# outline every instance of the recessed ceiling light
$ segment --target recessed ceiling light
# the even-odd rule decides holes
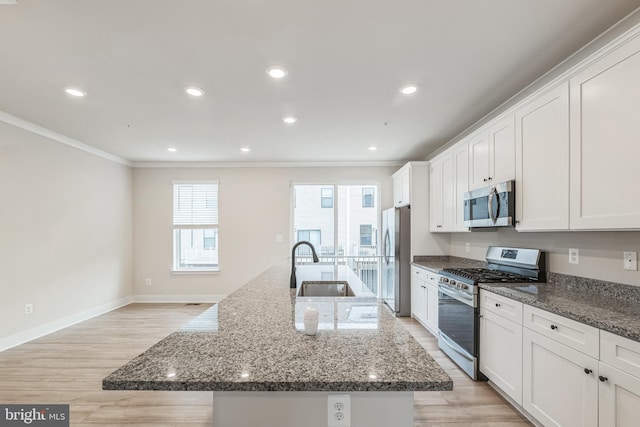
[[[192,87],[194,86],[190,87],[187,87],[185,90],[187,94],[193,97],[200,97],[204,95],[204,91],[201,89],[197,87]]]
[[[247,153],[245,152],[250,152],[251,150],[251,149],[247,147],[243,147],[239,149],[242,150],[240,151]]]
[[[271,77],[275,79],[280,79],[285,77],[288,73],[284,68],[278,67],[272,67],[268,69],[267,70],[267,74]]]
[[[375,146],[370,146],[367,148],[371,151],[376,151],[377,149],[377,147]]]
[[[408,85],[400,89],[400,92],[405,95],[409,95],[413,94],[417,91],[418,87],[415,85]]]
[[[177,152],[177,149],[172,147],[171,148],[167,148],[167,151],[172,152]]]
[[[76,97],[83,97],[87,95],[86,92],[76,88],[75,88],[70,87],[65,89],[65,92],[69,95]]]
[[[297,122],[297,118],[295,117],[285,117],[281,120],[286,123],[289,124],[293,124]]]

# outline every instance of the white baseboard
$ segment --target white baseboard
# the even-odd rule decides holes
[[[132,302],[139,303],[218,303],[227,295],[134,295]]]
[[[5,338],[0,338],[0,352],[65,328],[116,309],[129,304],[133,301],[133,297],[125,297],[113,302],[101,305],[61,319],[9,336]]]

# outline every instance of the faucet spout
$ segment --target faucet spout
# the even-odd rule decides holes
[[[305,244],[311,248],[313,260],[314,263],[318,263],[319,259],[316,252],[314,246],[310,242],[306,241],[298,241],[292,248],[292,255],[291,253],[292,264],[290,282],[290,288],[296,288],[297,284],[296,274],[295,259],[295,252],[298,246]]]

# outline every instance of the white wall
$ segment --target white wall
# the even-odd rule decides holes
[[[0,341],[11,336],[48,325],[67,317],[108,305],[131,295],[132,255],[132,174],[130,168],[64,145],[4,123],[0,123]],[[23,313],[26,302],[34,304],[34,313],[28,316]]]
[[[390,176],[398,167],[309,167],[305,168],[136,168],[133,173],[134,191],[133,213],[134,223],[134,294],[144,296],[162,296],[179,300],[181,295],[198,296],[218,296],[227,295],[272,265],[287,263],[290,255],[290,235],[291,225],[290,182],[311,183],[336,182],[353,183],[372,180],[380,183],[381,207],[392,206],[392,188]],[[216,274],[172,274],[172,180],[220,180],[219,236],[220,272]],[[282,243],[275,242],[277,233],[285,236]],[[147,278],[151,278],[152,284],[149,288],[144,283]]]
[[[451,233],[451,255],[481,260],[485,260],[486,250],[489,245],[497,245],[538,248],[548,251],[547,269],[552,272],[640,286],[640,271],[624,271],[622,257],[624,251],[633,251],[640,252],[640,231],[595,232],[572,232],[520,233],[507,228],[497,231],[485,232]],[[568,262],[568,248],[579,248],[579,264],[575,265]],[[465,242],[470,242],[470,253],[465,253]]]

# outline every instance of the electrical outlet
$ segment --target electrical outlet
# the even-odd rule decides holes
[[[28,315],[33,313],[33,304],[31,303],[27,303],[24,308],[25,314]]]
[[[579,249],[574,248],[570,248],[569,251],[569,263],[572,264],[579,264]]]
[[[637,261],[637,252],[633,251],[635,252],[624,252],[623,256],[624,268],[626,270],[631,270],[636,271],[638,270]]]
[[[328,427],[351,427],[351,414],[350,395],[328,395]]]
[[[152,280],[149,278],[148,277],[145,281],[145,285],[149,287],[152,285]]]
[[[468,253],[470,252],[470,244],[471,243],[467,242],[465,244],[465,252]]]
[[[277,234],[276,237],[276,242],[281,243],[283,242],[283,235],[279,234]]]

